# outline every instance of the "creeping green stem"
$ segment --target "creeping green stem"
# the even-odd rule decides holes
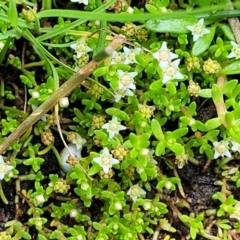
[[[0,197],[5,204],[8,204],[8,200],[7,200],[3,191],[2,184],[2,180],[0,180]]]
[[[55,147],[56,146],[52,145],[52,150],[56,157],[58,161],[60,167],[61,169],[63,165],[62,160],[62,159],[59,153]]]
[[[145,216],[143,219],[146,221],[144,222],[148,222],[154,225],[157,225],[157,221],[153,221],[155,220],[149,218]]]
[[[188,160],[190,160],[188,161],[197,166],[199,166],[200,165],[199,161],[197,159],[190,157],[189,158]]]
[[[43,0],[43,9],[47,9],[45,10],[49,9],[52,9],[52,0]]]
[[[13,113],[15,113],[15,114],[20,116],[24,119],[28,118],[27,117],[27,115],[23,112],[15,108],[11,107],[4,106],[3,104],[0,104],[0,109],[5,110],[7,110]]]
[[[39,154],[37,155],[44,155],[45,154],[52,149],[53,144],[48,145],[46,148],[45,148],[37,153]]]

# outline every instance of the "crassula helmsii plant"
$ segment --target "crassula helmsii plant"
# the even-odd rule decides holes
[[[199,234],[207,239],[237,239],[240,227],[239,200],[232,189],[240,187],[239,163],[232,164],[232,160],[238,159],[240,148],[240,111],[239,102],[240,86],[238,82],[240,50],[239,27],[232,24],[233,18],[240,15],[239,4],[231,5],[231,1],[187,1],[171,2],[167,0],[155,0],[142,2],[135,6],[126,0],[92,1],[83,0],[69,1],[64,5],[59,1],[44,1],[39,5],[32,1],[15,2],[17,1],[1,2],[0,21],[0,60],[2,65],[18,69],[18,81],[11,83],[4,75],[0,80],[1,107],[0,184],[0,195],[4,204],[8,204],[6,185],[15,186],[15,217],[6,221],[0,235],[1,239],[30,239],[33,231],[37,239],[159,239],[178,239],[180,233],[170,216],[175,215],[189,230],[188,238],[196,239]],[[199,166],[199,156],[214,163],[217,180],[214,184],[221,187],[220,191],[211,193],[215,208],[197,212],[192,210],[186,197],[179,172],[183,169],[188,169],[190,165]],[[85,74],[92,58],[98,64],[90,70],[89,78],[84,77],[73,90],[65,93],[56,100],[53,96],[64,83]],[[33,122],[30,117],[39,114],[41,107],[48,101],[53,103],[51,109]],[[18,140],[11,142],[11,137],[25,122],[29,123],[27,130],[19,133]],[[116,48],[105,46],[124,35],[126,39]],[[23,202],[27,213],[19,212]],[[21,55],[18,51],[19,46],[24,46]],[[22,182],[28,182],[27,187],[23,187]]]

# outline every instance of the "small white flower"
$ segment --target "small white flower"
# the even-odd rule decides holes
[[[122,210],[122,206],[121,202],[116,202],[114,205],[116,210]]]
[[[231,50],[231,52],[228,56],[228,58],[234,58],[239,59],[240,57],[240,45],[239,45],[236,43],[232,41],[230,41],[230,42],[233,47]]]
[[[165,7],[160,7],[159,10],[163,13],[167,12],[167,8]]]
[[[82,3],[85,5],[88,5],[88,0],[71,0],[71,2],[75,2]]]
[[[89,188],[89,184],[87,183],[83,183],[81,184],[81,188],[83,191],[87,191]]]
[[[33,91],[32,94],[32,98],[37,99],[40,97],[40,93],[37,91]]]
[[[70,45],[71,48],[75,50],[77,58],[79,58],[84,54],[91,51],[92,49],[89,47],[88,46],[84,39],[82,38],[78,40],[77,41],[77,42],[73,44]]]
[[[124,61],[124,53],[120,52],[118,52],[114,51],[112,55],[111,62],[111,64],[116,64],[125,62]]]
[[[86,238],[82,236],[84,235],[77,235],[77,240],[84,240]]]
[[[0,180],[3,180],[6,173],[13,169],[15,167],[6,164],[3,159],[2,155],[0,155]]]
[[[158,52],[153,53],[152,55],[156,60],[157,58],[158,62],[168,62],[174,59],[178,58],[178,55],[174,53],[171,52],[170,49],[167,48],[167,42],[163,42],[161,47],[158,51]]]
[[[93,158],[93,161],[99,164],[102,168],[104,172],[105,173],[107,174],[108,173],[110,168],[112,168],[112,165],[120,163],[118,162],[120,161],[116,159],[112,157],[113,156],[109,153],[109,149],[105,147],[104,146],[103,153],[99,155],[101,156],[99,157]]]
[[[236,151],[240,152],[240,144],[237,142],[233,140],[230,141],[232,145],[231,150],[235,152]]]
[[[144,149],[141,149],[140,154],[144,156],[149,156],[150,152],[150,149],[146,148],[142,148]]]
[[[152,206],[150,202],[144,202],[143,207],[143,209],[147,211],[148,210],[150,210]]]
[[[68,97],[64,97],[60,99],[59,102],[59,106],[64,108],[69,106],[69,101]]]
[[[135,60],[135,55],[138,55],[140,53],[141,49],[141,48],[130,49],[126,47],[122,48],[124,49],[124,55],[125,57],[124,64],[132,64],[137,63],[136,58]]]
[[[119,133],[119,131],[127,129],[126,128],[126,127],[122,125],[121,126],[119,121],[118,123],[117,117],[113,117],[112,120],[102,126],[103,129],[106,129],[109,134],[109,138],[111,139],[112,138]]]
[[[214,159],[216,159],[220,156],[223,157],[225,156],[230,158],[231,157],[231,153],[229,151],[229,146],[228,148],[229,142],[227,141],[221,141],[219,142],[213,142],[215,152],[214,155]]]
[[[77,209],[71,209],[69,215],[71,218],[75,218],[78,214],[78,213]]]
[[[133,8],[129,6],[126,11],[128,14],[132,14],[134,11],[134,9]]]
[[[94,24],[97,26],[100,26],[101,23],[100,20],[95,20]]]
[[[234,209],[234,213],[230,215],[230,218],[234,218],[238,220],[239,222],[240,220],[240,201],[239,201],[235,204]]]
[[[134,201],[135,202],[139,196],[140,197],[141,195],[145,195],[147,193],[141,188],[140,188],[138,184],[131,186],[127,193],[127,196],[128,194],[131,198],[133,202]]]
[[[45,199],[43,195],[41,194],[42,195],[37,195],[35,198],[36,202],[39,204],[41,204],[45,202]]]
[[[114,96],[115,97],[115,101],[118,102],[120,101],[120,99],[126,96],[134,96],[134,93],[129,89],[125,87],[126,88],[117,89]]]
[[[178,59],[172,62],[160,62],[159,64],[164,73],[163,78],[163,82],[164,84],[173,79],[183,79],[184,77],[179,71],[178,64],[179,66],[180,60],[181,59]]]
[[[117,72],[119,76],[119,89],[126,88],[132,89],[136,89],[135,82],[133,78],[138,75],[137,74],[136,72],[124,72],[121,70],[117,70]]]
[[[194,42],[196,41],[205,34],[211,33],[210,32],[209,30],[205,28],[204,24],[204,20],[203,18],[199,20],[198,23],[192,26],[187,26],[186,28],[191,31],[193,36],[193,40]]]
[[[86,142],[87,141],[83,138],[82,138],[78,133],[76,138],[72,140],[72,143],[75,144],[77,149],[81,151],[83,147],[83,146]]]

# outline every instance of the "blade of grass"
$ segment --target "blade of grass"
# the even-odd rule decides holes
[[[60,61],[56,58],[42,46],[36,38],[35,38],[27,29],[23,31],[23,34],[25,38],[26,38],[31,42],[33,46],[36,50],[40,57],[41,55],[42,59],[46,60],[46,56],[47,57],[57,63],[61,66],[62,66],[71,72],[74,72],[73,69],[68,66]]]
[[[32,23],[28,23],[27,21],[20,18],[18,18],[18,26],[21,27],[29,29],[34,29],[34,24]],[[0,13],[0,20],[7,23],[11,23],[11,21],[7,15],[2,13]]]
[[[11,42],[12,38],[10,36],[6,39],[8,40],[6,41],[3,49],[1,50],[0,55],[0,65],[2,63],[5,58],[6,60],[5,56]]]
[[[99,13],[82,11],[68,10],[48,10],[40,12],[38,15],[39,18],[54,17],[63,17],[68,18],[70,17],[76,19],[81,18],[81,21],[92,20],[108,21],[121,22],[129,22],[140,21],[138,20],[144,21],[148,20],[155,19],[183,18],[192,16],[198,18],[210,19],[214,19],[234,17],[240,16],[240,10],[231,10],[221,11],[214,13],[209,13],[208,9],[204,8],[199,10],[192,10],[191,12],[183,11],[179,11],[163,13],[149,13],[133,14],[121,13],[116,16],[116,13]],[[217,11],[223,7],[214,7],[214,10]]]
[[[94,55],[102,49],[105,43],[106,39],[106,32],[104,31],[100,31],[97,45],[96,49],[94,51]],[[107,21],[101,20],[100,23],[100,29],[106,29],[107,27]],[[103,3],[102,0],[96,0],[96,6],[98,7],[102,6]]]
[[[45,34],[38,37],[37,40],[41,42],[53,37],[61,34],[65,34],[68,31],[74,28],[79,26],[87,21],[89,19],[79,19],[60,29],[52,30],[51,28],[51,32],[49,32]],[[94,14],[101,12],[105,10],[114,3],[117,1],[115,0],[111,0],[109,1],[93,11],[92,12]],[[70,11],[71,13],[71,15],[68,16],[68,18],[72,18],[73,15],[72,14],[74,12]],[[48,11],[53,11],[51,10],[45,10]],[[90,13],[91,12],[86,12],[86,13]]]
[[[16,28],[18,25],[18,14],[16,0],[10,0],[9,3],[8,15],[10,22],[11,26],[14,28]]]

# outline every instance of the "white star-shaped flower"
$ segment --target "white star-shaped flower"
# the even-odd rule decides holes
[[[119,102],[121,98],[125,97],[126,96],[134,96],[134,93],[129,89],[125,87],[126,88],[117,89],[114,95],[116,103],[117,102]]]
[[[240,202],[239,201],[235,204],[234,209],[234,213],[230,215],[230,218],[234,218],[238,220],[239,222],[240,220]]]
[[[124,55],[125,57],[124,64],[130,64],[137,63],[136,58],[135,60],[135,55],[138,55],[140,53],[141,49],[141,48],[130,49],[126,47],[122,48],[124,49]]]
[[[71,2],[75,2],[82,3],[85,5],[88,5],[88,0],[71,0]]]
[[[140,197],[141,195],[145,195],[147,193],[137,184],[132,186],[131,186],[127,193],[127,195],[129,195],[132,200],[133,201],[135,202],[139,196]]]
[[[112,55],[111,62],[111,64],[116,64],[125,62],[124,61],[124,53],[120,52],[114,51]]]
[[[159,63],[162,62],[168,62],[174,59],[178,58],[178,55],[174,53],[171,52],[170,49],[167,48],[167,42],[163,42],[161,47],[158,51],[158,52],[153,53],[152,56],[156,59],[157,59]]]
[[[117,72],[119,76],[119,89],[125,88],[132,89],[136,89],[135,82],[133,78],[138,75],[137,74],[136,72],[124,72],[121,70],[117,70]]]
[[[2,155],[0,155],[0,180],[3,180],[6,173],[13,169],[15,167],[6,164],[3,159]]]
[[[108,148],[104,147],[102,154],[100,154],[100,157],[93,158],[93,161],[99,164],[102,168],[104,172],[105,173],[107,174],[112,167],[112,165],[120,163],[118,162],[120,161],[112,157],[112,155],[110,153]]]
[[[192,26],[187,26],[186,28],[191,31],[193,36],[193,40],[194,42],[196,41],[205,34],[211,33],[210,32],[209,30],[205,28],[204,24],[204,20],[203,18],[199,20],[198,23],[197,23]]]
[[[76,54],[76,57],[79,58],[84,54],[91,51],[92,49],[89,47],[88,46],[84,39],[82,38],[78,40],[77,41],[77,42],[73,44],[70,45],[71,48],[75,50]]]
[[[184,77],[179,71],[179,70],[178,66],[180,62],[180,59],[178,59],[172,62],[160,62],[159,65],[163,71],[163,82],[164,84],[173,79],[183,79]]]
[[[231,157],[231,153],[229,151],[229,142],[227,141],[221,141],[219,142],[213,142],[215,152],[214,153],[214,159],[216,159],[220,156],[223,157],[225,156],[230,158]]]
[[[240,57],[240,45],[239,45],[236,43],[232,41],[230,41],[231,44],[233,48],[232,47],[231,52],[228,56],[228,58],[234,58],[239,59]]]
[[[240,144],[237,142],[233,140],[230,141],[232,145],[231,150],[235,152],[236,151],[240,152]]]
[[[102,126],[103,129],[106,129],[109,134],[109,138],[111,139],[112,138],[119,133],[119,131],[127,129],[126,127],[120,124],[120,122],[118,122],[117,117],[113,117],[112,120]]]

